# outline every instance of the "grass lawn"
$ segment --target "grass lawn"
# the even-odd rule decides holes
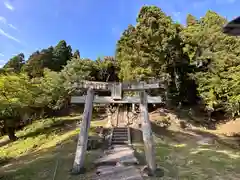
[[[176,141],[176,134],[174,139],[167,137],[161,138],[155,137],[156,149],[156,157],[157,163],[164,171],[164,177],[160,178],[148,178],[151,179],[176,180],[176,179],[183,180],[201,180],[205,179],[214,180],[236,180],[240,179],[240,155],[239,151],[235,149],[235,150],[220,144],[206,145],[199,145],[195,140],[188,137],[183,143]],[[144,158],[144,149],[142,145],[138,145],[136,148],[139,154],[141,154]]]
[[[67,116],[69,117],[52,118],[39,120],[21,130],[16,133],[19,138],[18,140],[1,146],[0,149],[1,159],[8,161],[8,163],[0,164],[0,179],[7,180],[48,180],[53,179],[54,173],[56,169],[56,172],[55,180],[66,179],[89,179],[90,173],[80,176],[71,176],[69,172],[72,167],[76,148],[76,135],[80,132],[76,127],[76,121],[80,119],[80,116],[73,116],[75,117]],[[92,162],[98,157],[102,150],[96,150],[94,151],[88,151],[85,162],[89,173],[92,169]],[[94,133],[93,128],[100,125],[104,125],[107,121],[91,121],[90,135]],[[1,137],[0,143],[6,141],[8,137]]]

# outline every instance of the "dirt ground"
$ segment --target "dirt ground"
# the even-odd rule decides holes
[[[232,120],[224,124],[221,124],[217,126],[217,128],[216,132],[220,134],[222,134],[228,136],[235,136],[239,135],[240,137],[240,118],[239,118],[235,120]]]
[[[216,130],[208,130],[204,128],[191,126],[192,127],[183,129],[178,122],[185,119],[178,119],[176,115],[167,113],[163,114],[157,112],[150,114],[150,116],[156,149],[156,163],[164,172],[164,176],[156,178],[145,178],[151,180],[174,180],[178,179],[183,180],[200,180],[204,179],[211,180],[236,180],[240,179],[240,168],[239,137],[229,137],[230,134],[238,134],[240,131],[240,120],[231,121],[225,124],[218,125]],[[167,117],[171,116],[171,125],[166,128],[156,125],[156,121],[160,121]],[[135,144],[135,148],[141,159],[145,162],[144,149],[143,144]],[[228,137],[226,134],[228,131]]]

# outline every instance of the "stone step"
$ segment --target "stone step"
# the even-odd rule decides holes
[[[92,179],[97,180],[143,180],[143,179],[140,174],[139,170],[135,169],[137,168],[133,166],[124,166],[118,165],[116,166],[101,166],[97,168],[97,174],[95,178]]]
[[[112,137],[113,136],[117,136],[124,137],[128,137],[128,133],[113,133]]]
[[[112,144],[115,143],[127,143],[128,141],[129,140],[124,140],[114,139],[113,141],[112,139]]]
[[[109,149],[104,152],[104,156],[103,156],[95,161],[94,164],[97,166],[114,166],[118,163],[120,163],[124,165],[135,165],[139,163],[138,161],[134,155],[134,150],[130,147],[127,145],[113,145],[112,148]]]
[[[114,133],[111,135],[118,136],[128,136],[128,133]]]
[[[128,128],[124,127],[117,127],[113,129],[112,137],[112,141],[110,142],[114,145],[115,144],[128,144],[129,142],[128,132]]]
[[[114,145],[121,145],[128,144],[128,141],[118,141],[114,140],[114,142],[113,140],[111,144]]]
[[[129,131],[125,130],[113,130],[113,133],[127,133]]]
[[[127,131],[127,127],[115,127],[114,130],[118,130],[121,131],[122,130]]]
[[[120,138],[116,138],[111,140],[113,141],[110,143],[115,144],[124,144],[128,143],[128,139],[126,138],[122,139],[124,138],[118,139]]]
[[[128,133],[123,132],[125,133],[114,132],[116,133],[113,133],[113,135],[120,136],[128,136]]]
[[[111,141],[128,141],[128,138],[120,137],[116,137],[111,139],[113,140]]]
[[[129,131],[125,130],[127,131],[123,130],[125,131],[121,130],[122,131],[117,130],[113,130],[113,133],[127,133]]]
[[[128,131],[113,131],[113,134],[128,134]]]
[[[112,137],[128,137],[128,134],[113,134]]]
[[[128,133],[114,133],[111,135],[118,136],[128,136]]]
[[[123,136],[124,135],[121,136],[117,135],[113,135],[112,138],[113,141],[114,139],[121,140],[128,140],[128,136],[127,135]]]

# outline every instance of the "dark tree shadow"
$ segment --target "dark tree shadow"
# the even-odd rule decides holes
[[[59,132],[59,134],[63,134],[65,132],[76,128],[76,122],[79,120],[70,120],[66,118],[67,119],[61,119],[61,121],[56,120],[50,125],[45,127],[39,128],[31,132],[19,137],[19,139],[24,138],[34,137],[39,135],[42,134],[49,134],[54,131]]]
[[[158,126],[158,125],[152,122],[151,121],[151,126],[153,134],[158,138],[162,139],[167,138],[165,137],[172,139],[170,140],[180,143],[196,137],[192,134],[183,132],[178,132],[172,131],[166,128]],[[133,144],[138,143],[142,144],[143,142],[143,138],[142,131],[139,129],[131,128],[131,140]]]
[[[195,136],[191,134],[183,132],[180,132],[172,131],[164,127],[161,127],[156,124],[152,122],[151,123],[152,131],[155,136],[161,139],[164,139],[164,137],[167,137],[176,142],[180,143],[189,139],[194,138],[195,138]]]
[[[204,128],[215,130],[218,123],[223,121],[224,117],[224,115],[220,115],[220,112],[216,113],[212,113],[212,121],[209,121],[207,113],[202,109],[198,107],[192,107],[188,106],[190,107],[184,107],[180,109],[176,107],[166,108],[167,107],[162,107],[155,110],[155,113],[158,113],[163,116],[167,114],[165,113],[170,113],[174,115],[179,119],[185,120],[186,122],[187,123],[188,123],[195,126],[196,127],[206,127]],[[190,110],[191,108],[191,112]]]
[[[37,136],[41,134],[50,134],[54,131],[58,134],[60,135],[70,130],[71,130],[75,129],[77,125],[81,120],[82,119],[71,119],[62,117],[61,120],[58,120],[57,117],[52,117],[52,121],[50,125],[43,127],[38,128],[28,133],[17,137],[19,140]],[[1,140],[0,143],[0,147],[4,146],[12,142],[11,140],[7,139],[5,140]],[[99,117],[101,115],[97,115],[95,112],[93,115],[92,121],[97,120],[95,119],[100,120],[95,116]],[[35,120],[38,121],[42,121],[40,120]],[[101,119],[104,120],[104,118]]]
[[[207,138],[211,138],[218,142],[218,143],[226,146],[233,149],[239,149],[240,147],[240,138],[239,136],[233,137],[222,136],[220,137],[209,132],[199,130],[195,129],[194,130],[192,129],[187,130],[190,131],[198,135],[200,135]]]
[[[12,142],[11,140],[7,139],[6,140],[2,140],[0,143],[0,147],[4,146]]]

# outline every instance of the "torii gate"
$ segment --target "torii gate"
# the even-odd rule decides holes
[[[139,82],[126,82],[122,83],[116,82],[102,82],[86,81],[81,82],[73,84],[75,88],[83,89],[87,89],[87,96],[71,96],[71,103],[85,103],[82,122],[77,145],[75,158],[72,171],[74,173],[80,173],[82,169],[84,164],[85,154],[87,148],[88,134],[88,130],[90,126],[90,122],[92,115],[93,103],[103,104],[120,103],[140,103],[142,131],[143,135],[143,139],[145,148],[145,152],[146,160],[149,168],[153,173],[156,169],[155,156],[153,139],[151,127],[149,119],[148,110],[148,103],[153,103],[155,104],[163,102],[161,96],[149,96],[146,94],[146,90],[151,89],[155,89],[164,88],[164,86],[158,81],[147,83],[143,81]],[[140,92],[139,96],[129,97],[122,97],[122,91],[136,91]],[[110,91],[112,96],[103,96],[105,97],[97,96],[94,97],[94,91]]]

